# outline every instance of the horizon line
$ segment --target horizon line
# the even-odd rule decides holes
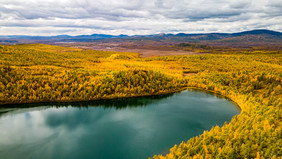
[[[205,32],[193,33],[182,32],[174,33],[166,33],[162,32],[153,34],[136,34],[132,35],[124,34],[109,34],[101,33],[85,34],[71,35],[65,34],[49,35],[51,36],[45,35],[23,35],[25,34],[19,35],[12,34],[10,35],[0,35],[0,38],[6,37],[10,37],[12,36],[17,37],[15,36],[22,37],[48,37],[65,36],[73,37],[80,36],[85,36],[98,35],[102,35],[117,36],[115,37],[122,36],[132,37],[135,36],[142,36],[159,35],[170,35],[185,34],[189,35],[196,34],[229,34],[233,34],[246,32],[257,31],[270,31],[275,32],[282,33],[282,31],[273,30],[267,29],[250,29],[252,30],[248,30],[236,32],[211,32],[203,33]]]

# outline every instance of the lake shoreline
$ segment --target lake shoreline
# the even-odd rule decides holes
[[[105,97],[97,99],[89,100],[65,100],[47,101],[43,101],[25,102],[16,102],[14,103],[10,102],[4,103],[0,103],[0,108],[15,107],[18,105],[27,104],[48,104],[52,103],[57,104],[67,104],[81,102],[98,101],[106,100],[123,99],[129,98],[142,97],[154,96],[165,95],[176,93],[182,91],[189,88],[185,87],[182,87],[184,88],[175,89],[170,91],[157,93],[155,94],[147,94],[139,95],[129,96],[119,97],[115,96]]]
[[[63,100],[57,101],[44,101],[30,102],[14,103],[10,103],[0,104],[0,109],[5,108],[20,108],[19,105],[25,104],[30,105],[26,107],[38,107],[39,105],[46,104],[51,104],[58,105],[60,104],[65,105],[69,105],[75,103],[93,102],[97,101],[101,102],[102,101],[106,101],[118,99],[139,98],[137,97],[147,97],[154,96],[167,95],[180,92],[186,90],[198,91],[207,93],[211,93],[224,98],[230,101],[237,107],[240,109],[240,113],[242,110],[242,108],[240,104],[234,99],[217,91],[212,90],[208,90],[200,87],[191,87],[187,86],[182,88],[171,90],[173,91],[164,92],[153,94],[148,94],[132,96],[118,97],[107,97],[98,99],[90,100],[71,100],[61,101]]]

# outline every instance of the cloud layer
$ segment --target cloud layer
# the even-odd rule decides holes
[[[66,34],[71,35],[101,33],[108,34],[127,34],[131,35],[138,34],[153,34],[162,32],[167,33],[177,33],[182,32],[186,33],[227,32],[234,32],[255,29],[270,29],[278,31],[282,31],[282,5],[281,0],[220,0],[147,0],[47,0],[0,0],[0,35],[51,35]]]

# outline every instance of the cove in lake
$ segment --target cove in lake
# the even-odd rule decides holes
[[[230,101],[210,93],[188,90],[169,95],[146,97],[122,99],[103,101],[88,103],[76,103],[66,106],[43,105],[32,108],[18,108],[0,109],[0,158],[11,159],[60,159],[64,158],[73,159],[134,159],[151,157],[155,154],[164,154],[169,152],[169,149],[175,145],[201,134],[205,130],[209,130],[213,126],[217,125],[222,126],[226,121],[229,122],[234,115],[239,114],[240,110]],[[23,107],[28,105],[20,105]]]

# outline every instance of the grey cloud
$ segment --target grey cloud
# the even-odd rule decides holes
[[[237,9],[245,9],[249,7],[250,7],[251,4],[247,2],[240,2],[236,1],[238,2],[232,3],[230,4],[230,8]]]
[[[263,27],[282,30],[280,26],[282,19],[282,7],[281,0],[252,0],[248,1],[242,0],[177,0],[119,0],[97,0],[93,1],[89,0],[43,0],[39,1],[29,0],[0,0],[0,28],[0,34],[12,32],[11,28],[22,27],[31,27],[35,31],[37,27],[44,28],[57,27],[62,28],[75,28],[74,32],[85,29],[91,34],[91,31],[107,32],[134,33],[142,33],[171,32],[193,32],[202,31],[206,32],[223,31],[229,32],[234,31],[239,31],[243,28],[242,24],[252,28]],[[9,30],[7,27],[11,27]]]
[[[189,3],[185,5],[177,4],[177,6],[172,10],[167,13],[165,13],[166,16],[173,19],[174,18],[180,19],[191,20],[195,21],[200,20],[211,18],[224,18],[228,17],[237,16],[245,12],[247,12],[246,7],[250,5],[245,3],[241,3],[237,2],[238,3],[216,2],[212,2],[208,1],[206,2],[202,2],[202,4],[194,3]]]
[[[164,7],[163,4],[162,0],[155,0],[155,2],[154,3],[157,8],[163,8]]]

